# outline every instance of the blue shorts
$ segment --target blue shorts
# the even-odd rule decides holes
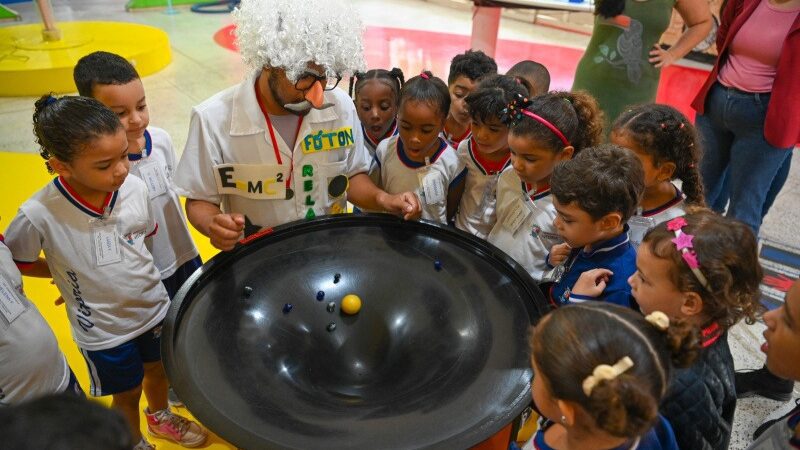
[[[172,275],[165,279],[162,279],[162,283],[166,288],[169,298],[173,299],[184,283],[196,270],[202,266],[202,260],[200,256],[198,256],[193,259],[188,261],[178,268]]]
[[[103,396],[121,393],[135,388],[141,384],[144,376],[144,364],[161,360],[160,344],[162,324],[160,324],[145,333],[125,343],[113,348],[95,351],[80,349],[87,363],[91,383],[90,392],[92,396]]]

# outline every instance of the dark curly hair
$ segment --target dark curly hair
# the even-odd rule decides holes
[[[436,109],[442,118],[442,120],[446,119],[450,108],[451,99],[449,91],[447,87],[442,80],[435,76],[429,71],[423,71],[422,73],[408,80],[400,91],[399,106],[401,109],[404,102],[411,100],[427,103]]]
[[[496,74],[498,70],[495,60],[479,50],[477,51],[469,50],[464,53],[456,55],[451,61],[447,83],[450,85],[454,83],[458,77],[464,76],[473,81],[478,81],[485,76],[492,74]]]
[[[517,95],[526,96],[527,92],[525,87],[519,83],[512,77],[504,75],[490,75],[482,80],[473,92],[472,92],[465,98],[471,117],[485,123],[490,119],[499,119],[503,111],[508,105]]]
[[[33,124],[36,141],[40,146],[40,154],[47,162],[52,156],[63,162],[71,162],[84,147],[100,136],[115,134],[122,126],[117,115],[97,100],[89,97],[69,96],[57,98],[51,95],[46,95],[35,101],[35,110],[33,116]],[[48,172],[53,173],[51,166],[46,162]]]
[[[584,91],[567,92],[563,91],[553,91],[542,95],[528,99],[518,96],[515,102],[515,109],[524,108],[542,117],[561,131],[575,150],[575,155],[585,148],[599,144],[602,138],[603,114],[596,100],[589,94]],[[559,152],[564,148],[564,144],[555,133],[539,121],[524,115],[518,115],[507,119],[510,124],[510,134],[526,137],[535,141],[540,145],[555,152]]]
[[[669,386],[672,367],[686,367],[693,362],[699,351],[699,330],[687,321],[674,321],[664,330],[650,323],[640,313],[619,305],[597,302],[590,302],[557,309],[543,318],[533,330],[531,336],[532,360],[539,371],[535,376],[542,376],[549,392],[557,399],[580,404],[578,425],[594,424],[602,430],[614,436],[631,438],[642,435],[654,425],[657,419],[659,404]],[[600,364],[613,365],[626,356],[632,360],[633,366],[613,379],[599,381],[587,396],[582,383]]]
[[[399,103],[399,94],[405,81],[403,73],[401,69],[395,67],[390,70],[380,69],[372,69],[365,72],[356,72],[350,79],[348,91],[351,98],[355,99],[358,95],[358,93],[365,83],[370,80],[377,80],[385,84],[391,88],[395,96]]]
[[[682,188],[688,203],[700,206],[705,206],[703,186],[698,168],[701,157],[700,141],[695,128],[683,114],[671,106],[660,104],[646,104],[637,106],[622,113],[612,126],[612,133],[624,135],[632,139],[639,148],[651,156],[656,167],[667,162],[673,162],[676,167],[673,177],[682,180]]]
[[[667,229],[666,222],[659,224],[645,235],[642,245],[648,245],[654,256],[671,261],[670,277],[674,285],[682,292],[696,292],[703,301],[702,313],[709,323],[717,323],[725,331],[744,318],[747,324],[753,324],[762,309],[759,299],[761,281],[763,273],[758,257],[757,240],[750,227],[739,221],[719,215],[704,208],[692,207],[684,217],[688,224],[682,228],[683,232],[694,236],[692,243],[701,270],[709,285],[708,290],[703,286],[688,266],[672,241],[675,237],[674,232]]]
[[[640,202],[644,189],[644,172],[640,161],[633,153],[613,144],[604,144],[585,149],[572,159],[558,163],[554,168],[551,178],[551,193],[559,203],[566,204],[576,202],[580,209],[586,212],[596,221],[611,213],[618,212],[622,215],[622,222],[626,223],[633,214]]]

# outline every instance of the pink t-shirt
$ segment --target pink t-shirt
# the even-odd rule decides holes
[[[782,47],[790,29],[800,11],[800,7],[790,10],[781,10],[770,4],[768,0],[762,0],[750,17],[743,25],[731,42],[729,56],[727,61],[720,70],[718,78],[722,85],[753,93],[771,92]]]

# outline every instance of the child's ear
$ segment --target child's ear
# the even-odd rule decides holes
[[[686,317],[696,316],[702,313],[703,309],[703,302],[701,297],[698,293],[689,291],[691,292],[683,292],[683,303],[680,308],[680,312]]]
[[[622,226],[622,217],[621,213],[617,212],[613,212],[606,215],[599,220],[600,224],[601,231],[610,231]]]
[[[570,145],[565,147],[559,152],[556,155],[556,159],[555,157],[556,162],[564,161],[572,159],[575,150],[573,146]]]
[[[55,157],[51,157],[47,162],[54,172],[61,176],[70,176],[70,167],[67,163],[62,161]]]
[[[556,421],[560,423],[564,426],[573,426],[575,423],[576,408],[573,403],[561,400],[557,400],[557,405],[559,410],[561,414],[561,418],[556,418]]]
[[[673,176],[676,170],[676,164],[672,162],[664,162],[658,166],[657,171],[657,180],[662,181],[669,181],[673,179]]]

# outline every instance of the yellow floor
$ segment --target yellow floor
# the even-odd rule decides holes
[[[43,159],[35,154],[27,154],[0,152],[0,165],[3,169],[0,178],[0,190],[3,194],[3,200],[0,204],[0,232],[4,231],[15,215],[19,205],[51,180],[53,176],[47,173]],[[26,294],[37,306],[56,334],[59,344],[85,391],[89,389],[89,379],[86,365],[71,337],[69,324],[63,306],[56,307],[53,302],[59,295],[55,286],[49,280],[25,277],[24,282]],[[209,244],[208,239],[191,229],[204,261],[212,257],[217,251]],[[212,434],[204,448],[211,449],[230,449],[234,447]],[[184,448],[166,441],[151,438],[151,442],[162,450]],[[110,405],[110,397],[99,397],[99,401]],[[183,408],[176,408],[181,415],[189,413]],[[141,407],[147,406],[143,396]],[[140,423],[146,423],[143,416]]]
[[[168,35],[160,29],[144,25],[120,22],[85,21],[81,22],[60,22],[57,26],[61,35],[60,39],[51,41],[43,38],[41,24],[14,25],[0,28],[0,96],[38,96],[50,92],[63,93],[74,92],[76,88],[73,79],[73,69],[80,58],[95,51],[102,50],[116,53],[131,61],[141,76],[149,75],[162,69],[171,62],[171,51]]]

